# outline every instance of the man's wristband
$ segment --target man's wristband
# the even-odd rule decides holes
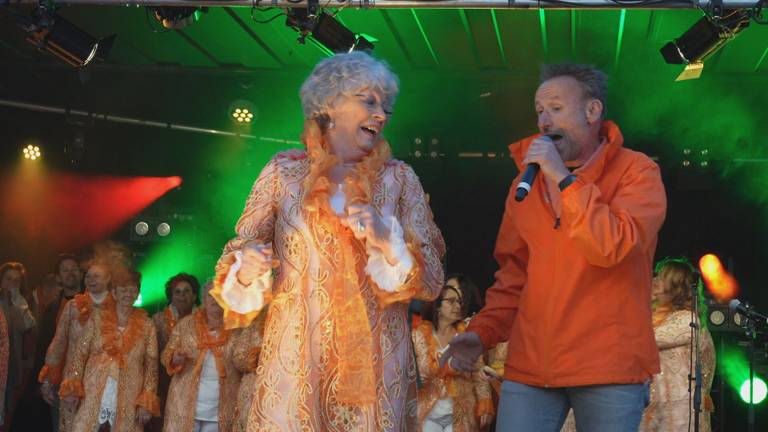
[[[561,192],[565,190],[571,184],[576,181],[577,177],[577,176],[573,174],[570,174],[567,176],[562,180],[558,183],[558,187]]]

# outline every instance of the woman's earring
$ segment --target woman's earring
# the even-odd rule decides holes
[[[335,123],[331,120],[329,119],[327,128],[329,129],[333,129],[335,127]]]

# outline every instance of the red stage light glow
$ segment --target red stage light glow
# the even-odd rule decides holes
[[[90,177],[68,174],[52,174],[45,176],[17,176],[5,182],[2,210],[3,219],[13,231],[14,242],[30,246],[43,244],[54,250],[73,250],[107,238],[117,229],[169,191],[183,183],[181,177],[134,177],[126,178],[106,176]]]

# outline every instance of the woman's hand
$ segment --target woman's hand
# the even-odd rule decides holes
[[[61,400],[61,404],[69,411],[75,411],[77,408],[79,404],[79,398],[76,396],[70,395]]]
[[[55,401],[56,397],[53,387],[50,381],[45,380],[42,384],[40,390],[41,390],[41,394],[45,402],[49,404],[49,405],[53,405]]]
[[[183,367],[186,363],[188,359],[187,355],[184,352],[180,351],[175,351],[172,358],[171,362],[171,366],[172,368],[176,368]]]
[[[271,243],[261,244],[251,242],[245,245],[242,250],[242,265],[237,274],[237,278],[240,283],[246,286],[251,284],[255,280],[269,270],[279,265],[273,258],[274,255]]]
[[[480,376],[484,381],[489,382],[493,380],[500,381],[500,383],[503,379],[494,369],[489,366],[485,365],[480,369]]]
[[[397,264],[392,262],[395,258],[392,253],[390,240],[391,230],[384,222],[376,209],[369,205],[357,204],[351,204],[347,206],[347,216],[342,218],[342,224],[350,228],[356,238],[361,240],[365,239],[370,245],[379,249],[382,251],[390,264]]]
[[[490,425],[491,422],[493,418],[493,416],[489,414],[485,414],[480,417],[479,427],[482,428],[486,427],[486,426]]]
[[[149,421],[151,418],[151,414],[143,407],[138,407],[136,414],[136,418],[137,422],[142,425],[146,425]]]

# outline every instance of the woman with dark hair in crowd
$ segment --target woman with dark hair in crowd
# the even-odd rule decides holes
[[[488,382],[480,376],[481,360],[478,360],[478,372],[470,374],[457,372],[448,367],[440,368],[438,364],[439,357],[451,339],[466,329],[466,304],[464,299],[470,293],[447,283],[437,300],[425,307],[424,321],[413,331],[413,340],[420,378],[423,384],[418,393],[418,406],[419,430],[426,432],[435,432],[450,431],[456,432],[477,431],[491,423],[494,411]],[[465,282],[464,289],[469,288]]]
[[[24,266],[17,262],[8,262],[0,266],[0,308],[6,319],[8,327],[9,347],[9,352],[7,380],[5,390],[5,403],[6,423],[10,424],[17,403],[23,390],[24,370],[25,362],[30,361],[34,353],[26,352],[23,348],[23,339],[25,334],[35,326],[36,321],[23,294],[26,292],[26,271]]]
[[[152,318],[157,331],[158,349],[161,354],[169,340],[173,329],[180,320],[192,313],[195,307],[200,305],[199,293],[201,288],[198,279],[193,275],[182,272],[171,277],[165,284],[165,292],[168,302],[165,308],[154,314]],[[164,404],[167,397],[170,381],[170,377],[164,367],[160,369],[159,375],[158,392],[161,402],[161,410],[164,410]],[[158,432],[162,430],[162,418],[153,418],[147,427],[149,431]]]
[[[238,391],[241,375],[233,364],[233,353],[240,330],[229,330],[224,327],[223,310],[210,294],[213,283],[208,281],[202,289],[203,306],[179,321],[172,331],[169,341],[161,355],[161,362],[171,377],[171,381],[165,406],[163,425],[163,432],[228,432],[232,430],[237,403]]]
[[[652,287],[653,303],[653,322],[656,342],[658,346],[660,355],[661,373],[654,376],[652,384],[650,405],[645,410],[640,430],[645,432],[660,431],[686,430],[693,421],[693,412],[689,397],[689,378],[694,372],[691,368],[691,350],[692,286],[696,281],[694,277],[694,268],[686,258],[664,259],[657,264]],[[716,361],[715,348],[710,334],[706,327],[706,318],[700,318],[700,351],[702,367],[702,411],[700,417],[700,430],[706,432],[711,430],[710,414],[713,410],[713,403],[710,397],[710,393]],[[707,317],[703,301],[700,301],[700,317]],[[700,284],[698,284],[699,299],[703,300]]]
[[[101,310],[86,325],[75,352],[70,354],[73,358],[65,372],[60,392],[62,405],[72,410],[79,405],[74,420],[72,431],[93,432],[105,428],[113,432],[133,432],[142,431],[152,415],[160,416],[160,403],[156,393],[158,362],[156,332],[152,321],[144,310],[133,307],[140,291],[141,275],[137,272],[130,271],[125,274],[116,275],[114,291],[115,303]]]
[[[200,283],[196,277],[187,273],[178,273],[170,278],[165,285],[165,292],[168,302],[167,307],[153,315],[153,320],[158,332],[158,342],[160,350],[164,349],[172,330],[180,319],[190,314],[195,306],[201,304],[197,294],[200,292]]]
[[[453,273],[446,276],[445,280],[446,280],[445,284],[459,289],[464,295],[463,299],[463,312],[465,317],[470,318],[480,310],[485,304],[484,299],[478,287],[470,277],[462,273]]]

